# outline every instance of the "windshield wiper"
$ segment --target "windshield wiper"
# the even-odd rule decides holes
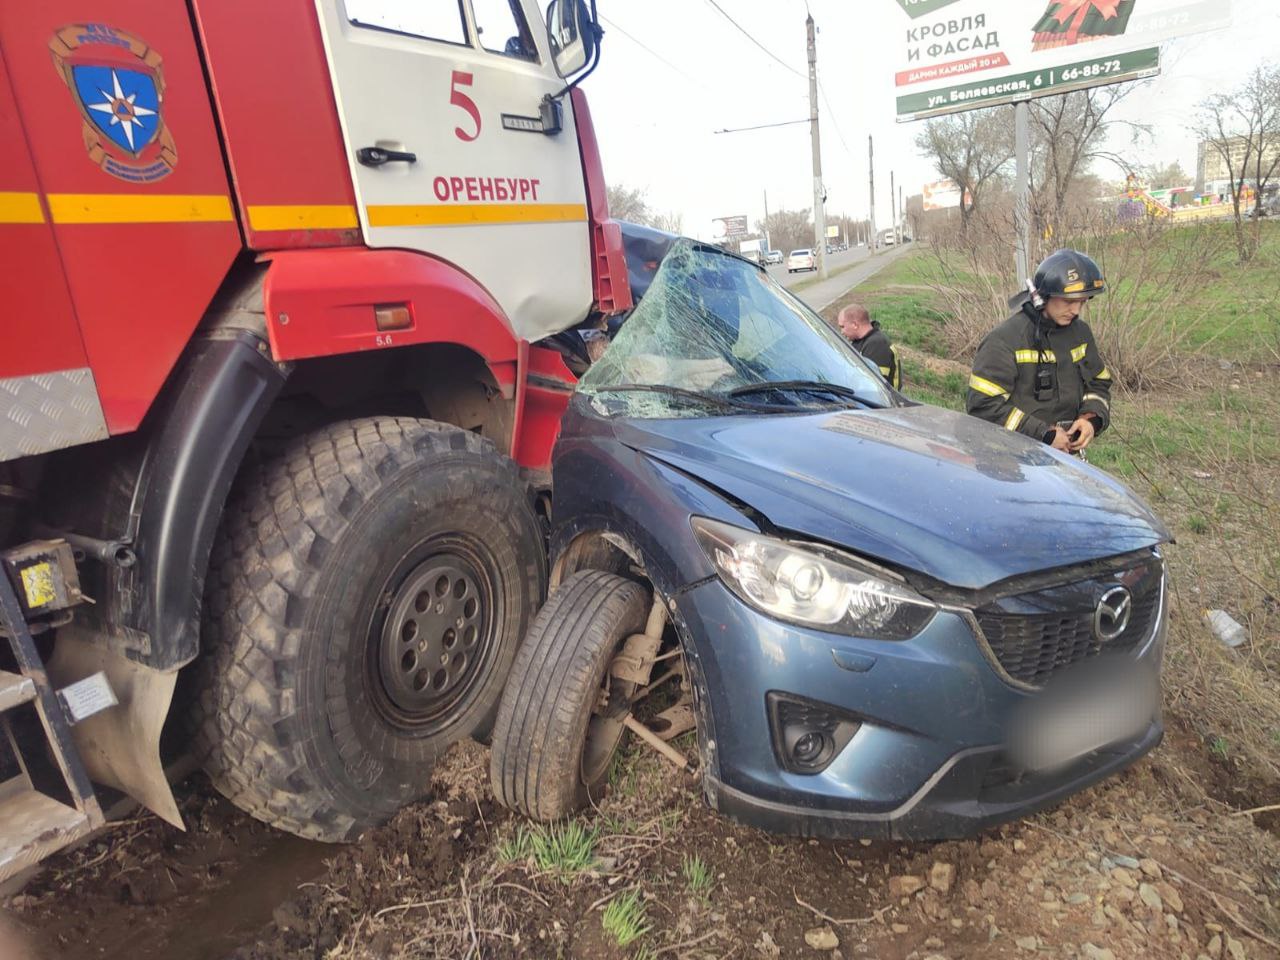
[[[757,393],[780,392],[803,392],[828,395],[855,402],[865,407],[876,409],[883,409],[885,404],[865,397],[853,389],[842,385],[812,380],[780,380],[762,382],[736,387],[726,392],[727,397],[739,397]]]
[[[729,394],[715,393],[659,384],[645,384],[628,383],[604,386],[592,385],[589,389],[599,393],[612,392],[654,392],[701,402],[714,406],[736,410],[757,412],[764,408],[760,405],[736,400]]]

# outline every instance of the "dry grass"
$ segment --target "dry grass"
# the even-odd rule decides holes
[[[1178,541],[1166,548],[1171,578],[1172,619],[1166,671],[1169,708],[1188,720],[1209,748],[1246,776],[1280,784],[1280,440],[1274,425],[1280,418],[1280,396],[1276,396],[1274,370],[1234,370],[1189,390],[1124,400],[1117,406],[1116,436],[1108,439],[1111,450],[1122,446],[1129,481],[1145,494],[1171,527]],[[1247,628],[1250,642],[1233,650],[1225,646],[1211,632],[1203,616],[1207,609],[1223,609]]]
[[[1230,332],[1225,321],[1207,336],[1201,324],[1181,322],[1216,280],[1228,246],[1223,231],[1198,227],[1174,227],[1152,218],[1123,222],[1104,212],[1095,211],[1079,217],[1073,234],[1036,251],[1037,256],[1063,244],[1085,251],[1098,261],[1108,280],[1108,295],[1091,302],[1087,316],[1118,385],[1122,390],[1141,390],[1184,382],[1216,340]],[[948,318],[944,328],[949,355],[971,358],[978,344],[998,319],[1009,314],[1009,297],[1024,287],[1025,278],[1016,278],[1010,240],[1015,230],[1009,219],[994,215],[976,218],[967,232],[950,231],[935,238],[932,288]]]

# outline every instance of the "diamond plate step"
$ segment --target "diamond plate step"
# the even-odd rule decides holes
[[[20,704],[33,700],[36,695],[36,689],[33,681],[28,677],[5,671],[0,671],[0,712],[10,709]]]
[[[89,819],[85,814],[48,796],[28,789],[0,802],[0,882],[37,863],[45,857],[88,833],[90,829]]]

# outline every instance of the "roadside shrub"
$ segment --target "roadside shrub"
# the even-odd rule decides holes
[[[1119,389],[1134,391],[1189,379],[1200,354],[1221,330],[1206,336],[1196,312],[1197,299],[1215,277],[1228,247],[1226,232],[1214,224],[1174,225],[1150,216],[1123,221],[1107,210],[1085,209],[1073,216],[1071,233],[1039,241],[1030,258],[1032,265],[1058,247],[1075,247],[1097,259],[1107,279],[1107,293],[1091,302],[1085,314]],[[1010,312],[1009,299],[1024,288],[1026,279],[1014,277],[1014,222],[1008,214],[992,213],[973,217],[966,230],[940,231],[932,247],[935,261],[931,285],[951,317],[942,331],[951,355],[970,360],[980,340]]]

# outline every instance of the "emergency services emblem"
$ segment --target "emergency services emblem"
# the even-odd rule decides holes
[[[83,118],[83,137],[90,159],[108,174],[127,182],[150,183],[170,175],[177,163],[176,145],[162,115],[165,84],[161,56],[137,36],[104,24],[72,24],[57,31],[49,43],[54,62]]]

